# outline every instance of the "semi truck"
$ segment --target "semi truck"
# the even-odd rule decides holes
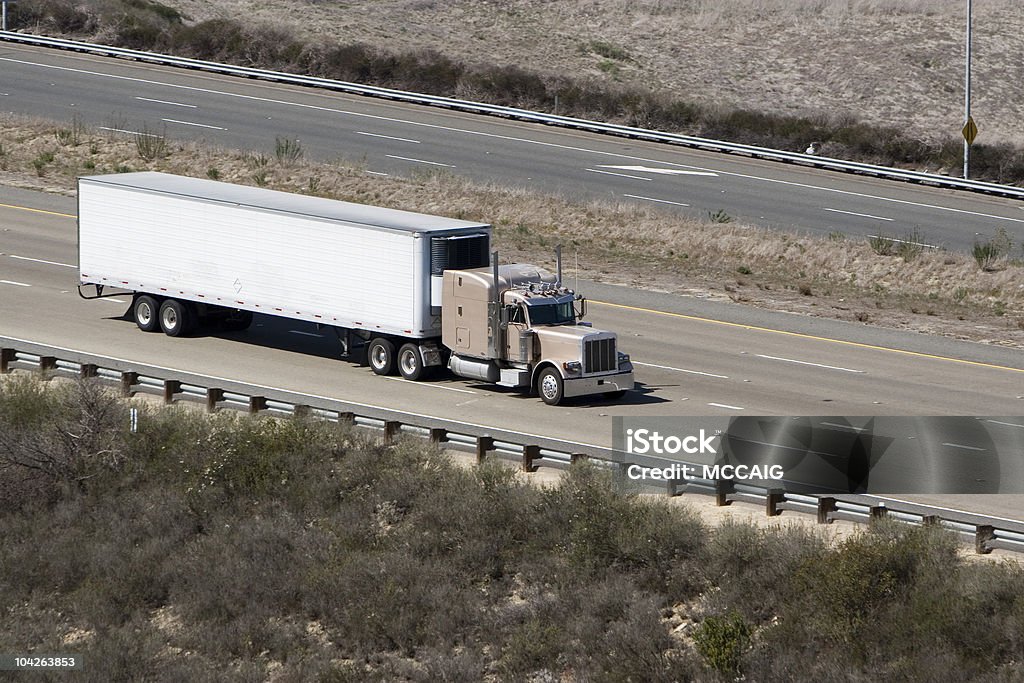
[[[501,264],[491,248],[492,228],[488,224],[155,172],[80,177],[78,184],[79,294],[86,299],[132,292],[130,315],[140,330],[180,337],[206,325],[244,331],[257,313],[310,322],[336,333],[341,357],[365,360],[374,373],[418,380],[445,366],[457,376],[537,393],[546,404],[556,405],[568,397],[598,394],[616,399],[635,387],[631,359],[619,350],[616,335],[582,322],[587,302],[562,283],[560,252],[555,273],[527,264]]]

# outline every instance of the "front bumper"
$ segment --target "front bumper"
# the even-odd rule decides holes
[[[578,378],[566,378],[564,381],[563,396],[572,397],[635,389],[633,371],[615,374]]]

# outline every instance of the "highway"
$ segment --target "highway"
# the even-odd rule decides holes
[[[420,384],[375,376],[367,367],[336,359],[334,337],[311,326],[262,318],[248,332],[201,335],[181,340],[142,332],[123,317],[129,297],[84,301],[77,296],[75,202],[70,198],[0,187],[0,334],[205,374],[599,445],[611,445],[611,416],[696,415],[1024,415],[1024,356],[1013,350],[757,310],[611,286],[581,283],[580,289],[593,297],[590,318],[596,326],[620,332],[622,349],[633,356],[641,389],[620,402],[573,402],[556,408],[509,390],[448,377]],[[1024,496],[979,499],[964,497],[939,501],[947,506],[1024,519]]]
[[[309,155],[324,161],[340,157],[364,163],[368,174],[405,174],[427,170],[443,170],[478,180],[555,192],[571,198],[593,198],[647,204],[701,218],[719,210],[736,219],[766,226],[826,234],[836,231],[859,237],[883,234],[900,238],[915,230],[925,244],[962,250],[1004,228],[1018,244],[1024,241],[1024,202],[879,180],[541,126],[328,92],[10,44],[0,44],[0,66],[5,74],[0,91],[0,110],[66,120],[76,116],[83,123],[126,135],[143,130],[177,139],[205,140],[229,147],[273,151],[275,136],[298,138]]]

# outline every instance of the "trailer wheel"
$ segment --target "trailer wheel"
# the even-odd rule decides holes
[[[160,307],[155,298],[151,296],[143,294],[136,296],[133,303],[132,310],[132,316],[138,327],[145,332],[150,332],[157,331],[160,327],[159,317],[158,312]]]
[[[191,327],[191,313],[187,305],[180,301],[173,299],[166,299],[160,307],[159,316],[159,324],[164,333],[172,337],[177,337],[186,334]]]
[[[389,340],[378,336],[371,341],[367,351],[368,363],[375,374],[382,375],[393,375],[396,369],[395,352],[395,345]]]
[[[554,368],[549,367],[545,369],[540,373],[537,384],[538,391],[543,401],[549,405],[558,405],[562,400],[564,392],[564,383],[562,378],[558,371]]]
[[[418,345],[413,343],[406,343],[400,349],[398,353],[397,362],[398,370],[402,377],[408,380],[416,381],[422,378],[425,372],[425,368],[422,356]]]

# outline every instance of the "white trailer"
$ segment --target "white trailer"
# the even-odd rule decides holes
[[[234,311],[275,315],[314,322],[370,335],[379,334],[415,339],[441,337],[441,274],[445,268],[487,266],[491,228],[485,224],[153,172],[80,177],[78,203],[80,284],[134,291],[144,310],[134,312],[141,328],[161,328],[175,336],[188,331],[199,312]],[[171,311],[173,301],[193,302],[191,320],[188,306]]]

